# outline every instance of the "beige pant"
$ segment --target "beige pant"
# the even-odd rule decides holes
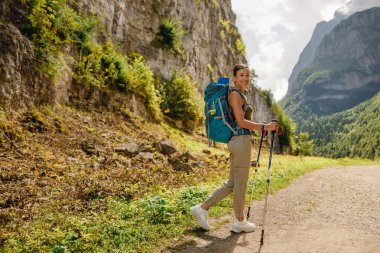
[[[228,147],[230,154],[230,170],[229,177],[228,181],[224,183],[215,191],[211,194],[205,202],[206,206],[211,206],[220,201],[233,192],[233,201],[235,216],[238,217],[244,217],[245,196],[249,174],[250,163],[251,155],[251,148],[250,135],[240,135],[238,136],[233,136],[231,140],[228,143]]]

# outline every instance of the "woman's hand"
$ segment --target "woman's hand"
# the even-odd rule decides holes
[[[272,123],[264,124],[264,130],[271,131],[278,131],[279,124],[276,122],[270,122]]]

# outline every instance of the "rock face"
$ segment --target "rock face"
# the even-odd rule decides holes
[[[256,122],[270,121],[272,119],[276,119],[277,117],[272,108],[268,106],[267,102],[266,101],[262,96],[261,98],[259,91],[255,88],[251,88],[248,92],[248,97],[247,95],[248,103],[252,105],[254,109],[252,116],[252,120]]]
[[[364,11],[355,13],[348,18],[343,20],[324,36],[316,48],[311,63],[302,69],[296,77],[296,83],[291,89],[290,93],[284,100],[284,106],[288,113],[293,113],[299,111],[305,111],[305,108],[309,109],[311,113],[318,115],[326,115],[348,109],[374,96],[380,89],[380,31],[379,27],[380,19],[380,8],[376,7]]]
[[[246,63],[246,59],[236,48],[236,40],[241,37],[238,33],[227,34],[224,40],[219,33],[224,30],[221,21],[229,20],[229,31],[237,31],[235,24],[236,17],[231,8],[231,2],[227,0],[207,1],[187,1],[173,0],[153,1],[149,0],[135,1],[105,0],[94,1],[82,0],[83,8],[90,12],[95,13],[103,17],[105,28],[104,37],[111,35],[113,41],[126,52],[137,52],[143,55],[156,75],[166,80],[170,79],[174,71],[184,68],[189,75],[203,88],[209,83],[210,79],[208,64],[212,67],[216,78],[222,76],[231,76],[233,66],[237,63]],[[170,18],[181,23],[185,31],[183,39],[183,55],[173,53],[155,45],[160,25],[165,18]]]
[[[334,14],[334,18],[329,21],[323,21],[317,24],[314,30],[311,38],[309,42],[304,49],[301,54],[298,61],[294,67],[288,81],[289,84],[287,92],[287,96],[293,94],[300,89],[302,84],[297,81],[297,77],[300,72],[315,60],[315,52],[320,43],[325,36],[331,32],[333,28],[343,20],[347,18],[354,13],[362,11],[374,7],[379,6],[379,2],[376,0],[352,0],[337,10]]]
[[[45,103],[54,102],[57,95],[57,87],[53,85],[52,81],[42,75],[39,70],[37,60],[35,56],[33,43],[25,36],[27,20],[26,11],[26,6],[20,1],[3,0],[0,4],[0,107],[7,109],[15,109],[26,108],[33,105],[37,105]]]
[[[156,76],[163,81],[170,80],[176,70],[184,71],[197,83],[197,87],[201,93],[208,83],[213,79],[223,76],[232,77],[233,66],[237,63],[247,63],[244,54],[238,47],[238,42],[241,37],[235,25],[236,18],[231,8],[231,0],[200,1],[158,0],[151,1],[105,0],[92,1],[86,0],[80,0],[76,2],[83,14],[95,14],[102,23],[97,29],[101,35],[97,38],[100,43],[110,39],[125,54],[136,52],[142,55]],[[88,91],[72,83],[72,64],[78,56],[69,49],[63,50],[65,69],[59,76],[52,80],[40,73],[34,50],[34,45],[27,36],[28,32],[27,5],[21,0],[3,0],[0,5],[0,107],[7,109],[21,109],[40,104],[84,100],[88,101],[92,104],[114,104],[123,103],[137,114],[149,118],[149,114],[144,109],[144,101],[133,94],[123,94],[116,91]],[[176,53],[157,44],[159,28],[163,20],[168,18],[174,20],[182,25],[185,32],[182,42],[183,47],[181,53]],[[274,114],[258,94],[257,90],[253,89],[247,94],[250,102],[255,106],[254,120],[260,121],[272,118]]]
[[[327,22],[325,21],[318,23],[314,30],[311,38],[309,42],[303,50],[300,56],[298,61],[294,67],[288,81],[289,85],[288,87],[287,94],[291,94],[297,91],[301,88],[301,83],[297,82],[297,77],[302,69],[303,69],[313,62],[315,58],[315,52],[321,41],[326,34],[330,33],[335,26],[344,18],[340,14],[339,16],[335,16],[335,18]]]
[[[7,23],[9,24],[0,24],[0,97],[0,107],[25,107],[34,104],[38,104],[49,98],[49,94],[53,92],[53,91],[38,72],[34,55],[33,46],[30,41],[26,39],[14,25]]]
[[[236,49],[236,42],[240,37],[235,24],[235,15],[232,11],[230,1],[222,0],[210,2],[204,1],[180,1],[176,0],[154,1],[130,1],[108,0],[92,1],[82,0],[77,2],[82,7],[81,9],[99,16],[104,23],[103,40],[110,39],[126,53],[137,52],[142,54],[156,75],[165,80],[169,80],[175,70],[185,70],[203,89],[210,80],[211,75],[209,65],[212,69],[215,78],[222,76],[231,76],[233,65],[238,62],[247,63],[244,55]],[[37,68],[32,64],[34,60],[32,43],[24,35],[27,22],[26,6],[20,1],[4,0],[0,5],[0,16],[4,27],[2,31],[2,50],[0,56],[2,60],[2,71],[12,72],[25,66],[22,61],[30,60],[29,66],[32,70]],[[155,42],[160,25],[165,18],[170,18],[181,23],[185,31],[183,39],[183,54],[176,54],[168,50],[155,45]],[[1,81],[4,95],[13,96],[7,90],[15,90],[9,83],[8,78]],[[227,33],[224,39],[220,35],[223,30],[222,21],[228,21],[228,29],[231,34]],[[31,71],[22,72],[18,75],[25,77]],[[8,44],[7,37],[14,41],[12,47]],[[29,76],[36,78],[35,74]]]

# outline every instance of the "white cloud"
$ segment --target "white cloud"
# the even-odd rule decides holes
[[[323,20],[330,20],[338,8],[345,6],[346,0],[325,0],[315,1],[293,0],[273,0],[269,1],[259,0],[245,1],[247,0],[232,0],[232,7],[237,16],[237,25],[245,43],[247,51],[247,58],[251,68],[254,68],[259,76],[258,85],[266,89],[271,89],[274,93],[275,99],[277,100],[284,96],[286,92],[288,84],[287,80],[291,73],[292,69],[296,63],[301,52],[308,42],[317,23]],[[352,0],[345,11],[351,13],[354,11],[361,10],[374,6],[380,6],[380,0]]]
[[[335,11],[342,7],[345,2],[346,2],[345,0],[343,4],[340,0],[339,2],[332,2],[323,7],[321,11],[322,20],[329,20],[333,18],[334,16]]]

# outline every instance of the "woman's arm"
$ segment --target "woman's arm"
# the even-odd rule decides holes
[[[264,126],[264,130],[272,131],[273,130],[277,130],[278,126],[277,122],[272,122],[268,124],[264,124],[258,123],[251,121],[245,119],[242,107],[244,101],[241,96],[238,92],[231,92],[230,95],[230,107],[231,105],[236,120],[239,127],[251,130],[256,130],[260,131],[262,126]]]

